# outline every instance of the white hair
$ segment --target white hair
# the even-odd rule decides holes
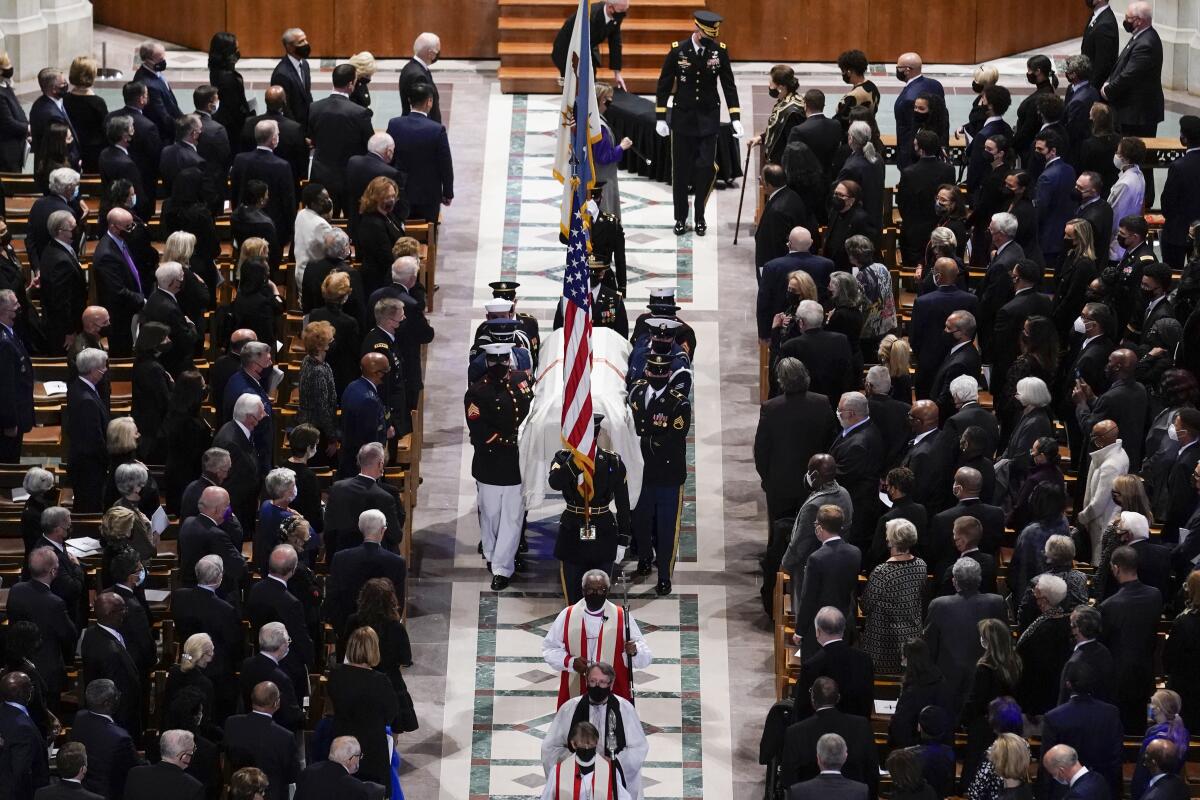
[[[392,264],[391,271],[392,280],[397,283],[402,282],[408,278],[414,276],[419,272],[420,262],[416,256],[411,256],[407,255],[398,257]]]
[[[272,140],[279,132],[278,122],[276,120],[266,119],[256,123],[254,131],[255,144],[264,146],[269,144]]]
[[[53,212],[48,216],[46,225],[47,231],[51,237],[56,237],[59,231],[65,224],[69,220],[75,219],[73,212],[66,210],[58,210]]]
[[[802,300],[798,305],[795,316],[802,322],[806,331],[811,330],[820,329],[824,323],[825,313],[823,308],[818,301],[810,300]]]
[[[190,731],[179,729],[164,731],[160,738],[160,752],[162,757],[177,759],[182,755],[191,752],[195,749],[195,742],[194,735]]]
[[[866,373],[865,383],[868,389],[878,394],[889,394],[891,390],[892,382],[888,368],[883,365],[874,365]]]
[[[423,32],[416,37],[413,46],[413,51],[414,55],[429,47],[435,48],[440,50],[441,41],[438,35],[430,32]]]
[[[953,400],[963,403],[978,401],[979,389],[977,379],[969,375],[960,375],[951,381],[949,389]]]
[[[381,538],[386,528],[386,517],[383,512],[377,509],[369,509],[360,513],[358,520],[358,528],[364,539],[377,540]]]
[[[860,150],[868,161],[874,165],[880,160],[872,142],[873,133],[870,125],[866,121],[859,120],[849,124],[848,133],[850,142]]]
[[[52,170],[48,177],[48,185],[51,193],[61,195],[67,193],[67,189],[72,189],[80,183],[81,177],[79,173],[72,169],[65,167]]]
[[[856,416],[865,417],[869,416],[869,404],[867,398],[863,393],[855,391],[851,391],[842,394],[839,400],[845,404],[847,410],[855,414]]]
[[[334,228],[325,234],[324,239],[324,251],[326,255],[342,259],[346,258],[349,254],[350,250],[350,240],[348,235],[344,231],[339,228]]]
[[[848,757],[847,746],[844,738],[835,733],[826,733],[818,739],[816,750],[816,756],[819,764],[822,769],[840,770]]]
[[[108,360],[108,352],[97,348],[85,348],[76,357],[76,370],[81,375],[86,375],[107,364]]]
[[[25,491],[30,494],[37,494],[48,490],[54,486],[56,480],[53,473],[41,467],[34,466],[30,468],[24,477],[22,485]]]
[[[114,482],[118,491],[122,496],[127,495],[134,491],[144,488],[150,478],[147,468],[138,462],[131,462],[118,465],[114,472]]]
[[[270,622],[260,628],[258,636],[258,643],[260,651],[275,652],[287,644],[288,634],[286,626],[281,622]]]
[[[209,586],[219,585],[223,580],[224,566],[221,557],[215,554],[209,554],[199,560],[195,568],[195,573],[198,584]]]
[[[1122,511],[1120,515],[1122,528],[1131,535],[1131,540],[1143,540],[1149,538],[1149,522],[1143,514],[1137,512],[1127,511]]]
[[[1040,378],[1032,376],[1019,379],[1016,389],[1016,398],[1020,404],[1037,408],[1044,408],[1051,403],[1052,397],[1044,381]]]
[[[173,282],[178,280],[182,280],[184,275],[184,269],[182,265],[177,262],[168,261],[160,265],[155,272],[155,277],[156,285],[160,288],[164,288]]]
[[[393,137],[385,132],[380,132],[372,135],[369,139],[367,145],[367,150],[372,153],[382,158],[390,148],[394,148],[395,144]]]
[[[285,493],[289,493],[296,483],[296,473],[292,469],[284,468],[275,468],[268,473],[264,481],[264,490],[268,499],[273,500],[281,499]]]
[[[1009,239],[1014,238],[1017,234],[1019,226],[1017,218],[1013,214],[1006,212],[999,212],[992,215],[991,222],[992,226],[999,232]]]
[[[1051,606],[1058,606],[1067,595],[1067,586],[1065,580],[1058,576],[1047,573],[1043,573],[1034,578],[1034,584]]]
[[[587,581],[593,578],[598,578],[603,580],[606,587],[611,586],[610,577],[606,571],[598,569],[592,569],[585,572],[581,580],[581,587],[586,586]]]
[[[235,402],[232,416],[234,420],[241,421],[246,417],[257,413],[264,408],[261,398],[257,395],[252,393],[244,393],[237,398]]]

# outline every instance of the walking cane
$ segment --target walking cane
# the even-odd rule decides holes
[[[627,643],[630,641],[631,630],[628,601],[628,583],[622,571],[619,576],[623,589],[623,598],[624,642]],[[631,656],[626,653],[625,657],[628,661],[628,674],[631,704],[635,703],[634,690],[634,669]]]
[[[739,205],[735,227],[735,235],[732,243],[736,246],[738,243],[738,238],[740,227],[740,220],[743,207],[745,191],[749,176],[748,169],[752,150],[754,146],[753,140],[748,145],[745,165],[743,169],[743,183],[740,194]]]

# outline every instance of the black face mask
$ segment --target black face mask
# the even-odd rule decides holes
[[[1156,298],[1156,293],[1150,290],[1144,288],[1140,288],[1140,295],[1144,303],[1148,303]]]
[[[901,70],[898,69],[894,71],[894,75],[897,80],[901,82],[906,82],[907,80],[906,74]]]
[[[98,336],[101,338],[107,338],[111,334],[112,328],[111,324],[101,326],[98,331]]]
[[[914,110],[913,116],[914,122],[918,125],[923,125],[928,121],[930,116],[929,112],[915,112]]]
[[[295,47],[295,57],[299,59],[304,59],[308,58],[311,52],[311,45],[306,43],[306,44]]]
[[[495,380],[502,380],[508,375],[509,367],[507,364],[500,363],[502,364],[489,364],[487,370],[488,375]]]
[[[1128,238],[1120,234],[1117,234],[1116,241],[1119,246],[1123,248],[1129,248],[1129,243]]]
[[[609,688],[598,686],[588,686],[588,696],[591,703],[598,705],[606,702],[612,692]]]
[[[1104,302],[1104,295],[1100,292],[1094,291],[1089,289],[1085,291],[1085,300],[1089,302]]]
[[[713,39],[708,37],[702,36],[700,40],[701,47],[712,49],[716,47],[716,41]]]
[[[1083,198],[1082,193],[1077,189],[1072,189],[1070,193],[1070,197],[1074,202],[1078,203],[1082,202]]]
[[[669,377],[667,376],[659,376],[647,374],[645,377],[649,385],[656,391],[663,389],[667,384]]]
[[[1073,240],[1069,238],[1064,237],[1062,241],[1062,245],[1063,251],[1069,251],[1075,249],[1075,244]]]
[[[603,608],[606,601],[607,594],[601,593],[599,594],[585,594],[584,599],[587,607],[591,612],[596,612]]]
[[[983,92],[985,87],[981,84],[975,81],[972,81],[971,86],[972,92],[979,94]]]
[[[1036,85],[1038,84],[1037,74],[1033,72],[1027,72],[1026,75],[1027,81],[1029,84]]]
[[[0,70],[0,77],[7,79],[11,79],[15,73],[15,68],[7,68],[9,69]]]
[[[590,761],[596,757],[597,747],[591,747],[589,748],[576,748],[575,753],[580,761]]]
[[[66,97],[69,92],[69,87],[66,85],[60,87],[55,90],[54,95],[57,99],[62,99]]]
[[[1133,24],[1127,20],[1123,20],[1122,25],[1123,29],[1128,33],[1133,33],[1134,31]]]
[[[620,23],[626,16],[627,12],[614,12],[612,15],[614,22]]]
[[[780,94],[780,90],[776,87],[769,87],[768,92],[769,96],[774,99],[778,98]]]
[[[802,299],[800,295],[792,292],[788,292],[788,298],[787,307],[790,312],[794,312],[797,308]]]
[[[164,72],[167,68],[167,61],[164,59],[154,63],[153,67],[156,72]]]
[[[12,240],[12,236],[10,233],[6,233],[2,236],[0,236],[0,246],[7,247],[11,244]]]
[[[665,340],[655,338],[651,338],[651,351],[658,354],[669,354],[672,348],[673,340],[669,339]]]

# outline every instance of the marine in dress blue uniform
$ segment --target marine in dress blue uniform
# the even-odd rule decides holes
[[[716,148],[720,122],[720,98],[718,94],[718,82],[726,100],[735,134],[742,135],[739,101],[726,45],[717,41],[722,16],[704,10],[693,13],[697,29],[689,39],[673,43],[661,70],[656,89],[656,130],[661,136],[671,135],[673,199],[676,236],[684,234],[687,228],[689,189],[695,194],[694,222],[696,235],[706,234],[705,205],[716,176]],[[673,94],[674,98],[669,126],[667,120],[667,97]]]
[[[654,319],[650,335],[641,339],[634,347],[629,360],[626,377],[627,390],[643,377],[648,360],[653,355],[665,356],[670,359],[671,373],[668,386],[686,396],[690,396],[693,380],[691,361],[682,346],[676,341],[675,334],[681,324],[675,319]]]
[[[512,318],[488,319],[484,324],[485,333],[477,339],[472,349],[468,371],[468,384],[475,383],[485,375],[487,370],[486,355],[483,345],[497,343],[511,345],[510,358],[510,368],[513,373],[522,373],[532,384],[533,378],[533,362],[531,352],[516,339],[519,332],[517,320]]]
[[[517,289],[521,286],[518,281],[495,281],[488,284],[491,289],[495,299],[507,300],[511,302],[510,316],[517,318],[519,331],[524,334],[526,341],[526,347],[530,350],[535,370],[538,363],[540,344],[540,327],[537,318],[530,314],[518,311]],[[476,329],[476,338],[481,331]]]
[[[632,515],[633,529],[639,556],[637,575],[649,575],[654,564],[658,571],[657,594],[670,594],[672,574],[677,551],[683,488],[686,478],[686,442],[691,423],[691,407],[687,396],[668,386],[672,367],[670,356],[652,354],[647,363],[644,378],[634,383],[627,398],[640,441],[644,465],[641,493]]]

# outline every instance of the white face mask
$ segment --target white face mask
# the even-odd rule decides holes
[[[1086,333],[1085,322],[1081,316],[1077,317],[1073,324],[1073,330],[1077,333],[1082,335]]]
[[[811,472],[807,472],[805,475],[805,481],[808,487],[813,487],[814,485],[813,477]]]
[[[1114,154],[1113,159],[1113,166],[1119,170],[1125,169],[1126,164],[1125,160],[1121,156]]]
[[[306,454],[306,458],[309,459],[313,458],[316,454],[317,448],[315,445],[307,449]]]
[[[289,502],[294,502],[298,495],[298,489],[295,487],[292,488],[289,498]]]
[[[1179,442],[1178,434],[1178,430],[1173,423],[1168,425],[1167,429],[1167,435],[1170,440],[1174,442]]]

